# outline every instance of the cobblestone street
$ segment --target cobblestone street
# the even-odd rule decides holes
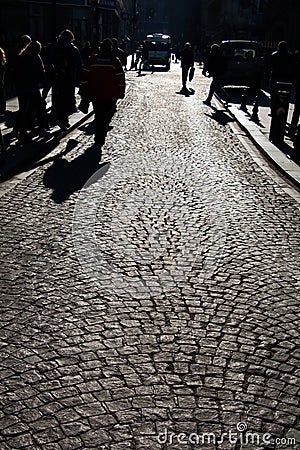
[[[98,450],[295,449],[300,448],[299,394],[300,382],[300,329],[299,325],[300,237],[299,201],[289,193],[286,182],[271,170],[265,171],[255,161],[230,124],[232,120],[224,109],[212,109],[202,104],[211,81],[201,76],[198,66],[192,86],[196,92],[189,96],[180,95],[180,67],[173,64],[170,72],[127,72],[127,92],[114,117],[103,148],[102,158],[89,148],[93,142],[92,121],[80,126],[49,155],[16,180],[3,183],[1,199],[1,366],[0,449]]]

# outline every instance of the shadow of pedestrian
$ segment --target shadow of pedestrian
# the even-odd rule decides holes
[[[35,167],[38,161],[42,160],[48,154],[59,144],[60,132],[56,131],[42,138],[36,138],[25,143],[21,146],[17,140],[10,141],[10,133],[3,136],[5,147],[5,151],[3,154],[3,165],[4,169],[2,174],[0,171],[0,178],[1,182],[5,181],[18,174],[31,169]]]
[[[100,165],[99,164],[101,160],[101,148],[92,146],[86,152],[75,159],[70,161],[60,157],[55,158],[54,162],[46,171],[43,179],[45,187],[49,188],[53,190],[51,197],[55,203],[60,204],[67,200],[73,193],[82,189],[91,176],[101,167],[106,165],[107,163]]]
[[[176,94],[182,95],[186,97],[191,97],[189,96],[194,95],[190,92],[191,91],[187,89],[183,90],[183,89],[180,91],[176,91]]]
[[[206,116],[214,120],[219,123],[219,124],[224,126],[228,124],[229,123],[234,121],[234,119],[224,112],[219,110],[215,110],[212,114],[209,114],[205,113]]]
[[[287,142],[283,141],[278,141],[274,140],[270,142],[274,143],[273,144],[287,156],[293,159],[292,157],[294,153],[294,149],[293,146],[288,144]]]

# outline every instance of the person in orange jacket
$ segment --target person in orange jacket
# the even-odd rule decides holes
[[[92,102],[95,116],[95,146],[100,147],[103,145],[110,121],[115,111],[117,99],[124,98],[125,92],[125,74],[121,62],[118,57],[114,56],[112,48],[112,43],[110,39],[104,39],[100,45],[99,52],[89,58],[86,65],[83,70],[80,92],[83,98]]]

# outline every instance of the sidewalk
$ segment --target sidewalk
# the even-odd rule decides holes
[[[259,97],[259,101],[258,116],[259,122],[257,123],[251,119],[253,111],[253,105],[254,97],[249,95],[247,102],[247,111],[241,110],[241,92],[239,92],[239,100],[237,94],[228,108],[228,110],[238,123],[243,130],[245,131],[252,141],[267,158],[291,181],[298,187],[300,187],[300,166],[291,159],[294,149],[292,140],[286,135],[284,141],[280,148],[269,141],[269,135],[271,122],[269,101],[270,97],[269,93],[262,90]],[[294,106],[290,104],[287,122],[288,125],[291,120]]]
[[[0,182],[4,181],[19,173],[29,163],[40,159],[48,154],[51,150],[57,146],[60,140],[93,115],[92,107],[89,108],[89,112],[85,114],[79,111],[73,114],[69,117],[70,127],[65,131],[61,130],[59,126],[52,127],[46,137],[41,138],[35,135],[31,142],[23,146],[19,145],[13,131],[14,116],[18,108],[18,99],[15,97],[6,101],[6,112],[4,117],[0,119],[0,127],[4,143],[4,150],[1,156],[0,175]],[[47,111],[51,106],[51,93],[47,98]],[[77,93],[77,106],[80,101],[80,97]]]

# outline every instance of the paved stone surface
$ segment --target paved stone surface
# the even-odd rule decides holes
[[[2,248],[1,355],[0,370],[1,384],[0,449],[138,449],[260,449],[299,448],[299,341],[299,203],[283,189],[284,184],[257,165],[229,125],[231,119],[225,111],[212,110],[201,103],[209,84],[198,72],[194,81],[195,94],[188,97],[179,94],[180,84],[179,66],[173,65],[170,73],[157,72],[139,77],[133,72],[127,74],[128,88],[126,97],[119,106],[103,149],[102,163],[89,147],[92,142],[92,125],[88,124],[76,131],[34,170],[2,187],[1,203]]]

